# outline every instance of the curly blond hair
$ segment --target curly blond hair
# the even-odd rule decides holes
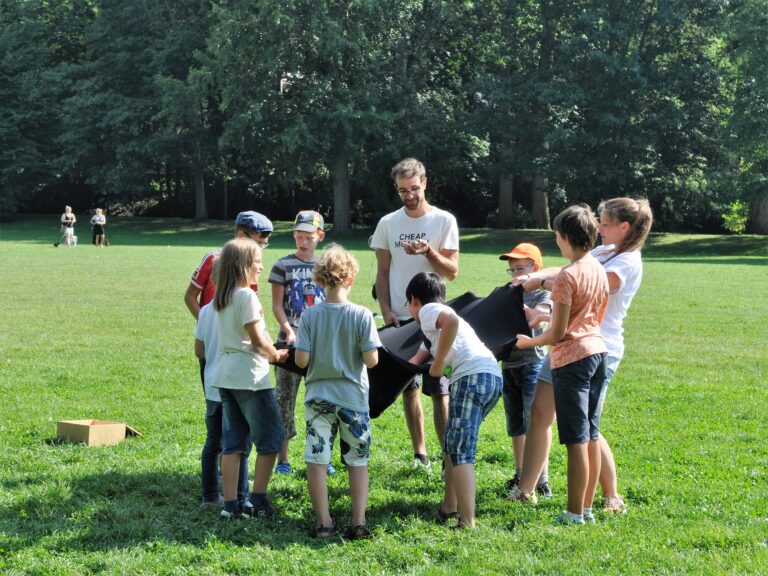
[[[313,275],[313,280],[324,288],[332,288],[340,285],[349,280],[353,279],[359,271],[359,265],[355,257],[340,245],[335,243],[331,243],[325,248],[315,264]]]

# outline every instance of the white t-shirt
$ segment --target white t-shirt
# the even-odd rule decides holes
[[[213,384],[219,361],[218,334],[216,323],[216,313],[211,302],[202,307],[199,312],[198,321],[195,330],[195,338],[203,343],[205,347],[204,390],[206,400],[221,402],[219,390]]]
[[[481,341],[471,326],[462,318],[457,316],[459,321],[457,335],[446,358],[446,367],[451,367],[450,381],[453,382],[466,375],[480,373],[490,373],[501,377],[501,372],[496,359],[493,354]],[[453,311],[446,305],[438,303],[430,303],[423,306],[419,312],[419,319],[422,331],[431,344],[430,352],[434,356],[437,349],[440,331],[436,325],[439,315],[445,310]],[[428,349],[423,342],[420,347],[423,351]]]
[[[640,251],[625,252],[611,258],[615,246],[611,244],[606,246],[599,246],[592,250],[592,254],[603,266],[607,273],[612,272],[617,275],[621,284],[618,290],[609,294],[606,310],[600,328],[610,357],[621,359],[624,353],[623,330],[623,320],[634,296],[640,286],[642,279],[642,263]]]
[[[213,385],[219,388],[257,390],[272,388],[269,376],[270,367],[266,357],[254,351],[248,334],[245,328],[246,324],[256,321],[260,322],[258,328],[265,332],[264,313],[257,296],[250,287],[236,289],[228,306],[216,313],[216,322],[218,330],[220,359],[217,371],[214,377]]]
[[[402,246],[403,241],[411,242],[420,239],[427,240],[434,250],[459,250],[459,236],[456,218],[448,212],[432,206],[429,212],[423,216],[416,218],[408,216],[404,207],[383,217],[379,222],[370,243],[371,248],[387,250],[392,254],[389,273],[390,307],[399,320],[411,319],[407,309],[405,293],[408,283],[418,272],[434,272],[434,269],[425,255],[407,255]]]

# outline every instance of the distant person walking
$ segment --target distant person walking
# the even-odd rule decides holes
[[[459,238],[457,222],[453,215],[428,203],[425,195],[427,179],[424,165],[416,159],[407,158],[393,167],[391,174],[404,207],[384,216],[379,222],[370,243],[377,257],[376,291],[385,323],[399,326],[400,322],[411,318],[406,303],[406,286],[418,272],[434,272],[445,279],[452,280],[458,276]],[[429,467],[424,434],[424,418],[419,392],[419,382],[415,377],[402,394],[406,420],[414,451],[414,467]],[[448,379],[424,377],[424,392],[433,398],[435,429],[442,445],[448,414]]]
[[[62,235],[58,242],[54,242],[54,247],[58,247],[62,241],[68,246],[75,246],[77,242],[77,238],[74,234],[74,225],[76,221],[76,218],[70,206],[65,206],[65,211],[60,217],[61,226],[60,230]]]

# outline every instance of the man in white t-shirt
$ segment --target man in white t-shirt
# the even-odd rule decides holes
[[[459,240],[457,221],[453,215],[429,204],[425,195],[427,184],[426,172],[422,162],[408,157],[393,168],[391,174],[404,207],[386,215],[380,220],[370,242],[371,247],[376,250],[377,262],[376,292],[385,323],[399,326],[400,321],[410,319],[405,294],[406,288],[412,277],[419,272],[433,272],[450,281],[458,276]],[[415,378],[403,393],[404,411],[414,451],[414,466],[429,467],[424,434],[424,417],[420,398],[418,382]],[[424,392],[432,397],[435,429],[442,445],[448,414],[448,391],[447,378],[437,380],[424,379]]]

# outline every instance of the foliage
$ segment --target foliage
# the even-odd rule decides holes
[[[155,212],[229,218],[237,209],[256,206],[276,217],[290,218],[297,209],[313,206],[333,217],[340,231],[353,222],[372,223],[396,204],[387,173],[404,156],[418,156],[428,166],[431,200],[455,211],[461,222],[482,225],[495,210],[521,203],[540,227],[548,224],[546,209],[581,200],[592,204],[616,195],[642,195],[651,199],[658,229],[719,230],[721,208],[739,197],[754,205],[765,197],[767,179],[768,25],[766,0],[555,1],[333,0],[168,0],[160,3],[141,0],[0,0],[0,137],[0,208],[3,214],[18,211],[57,211],[66,197],[85,207],[148,200]],[[501,182],[515,182],[511,198],[500,198]]]
[[[746,226],[749,216],[749,207],[746,203],[736,200],[729,205],[727,211],[723,214],[724,228],[734,234],[741,234],[746,230]]]

